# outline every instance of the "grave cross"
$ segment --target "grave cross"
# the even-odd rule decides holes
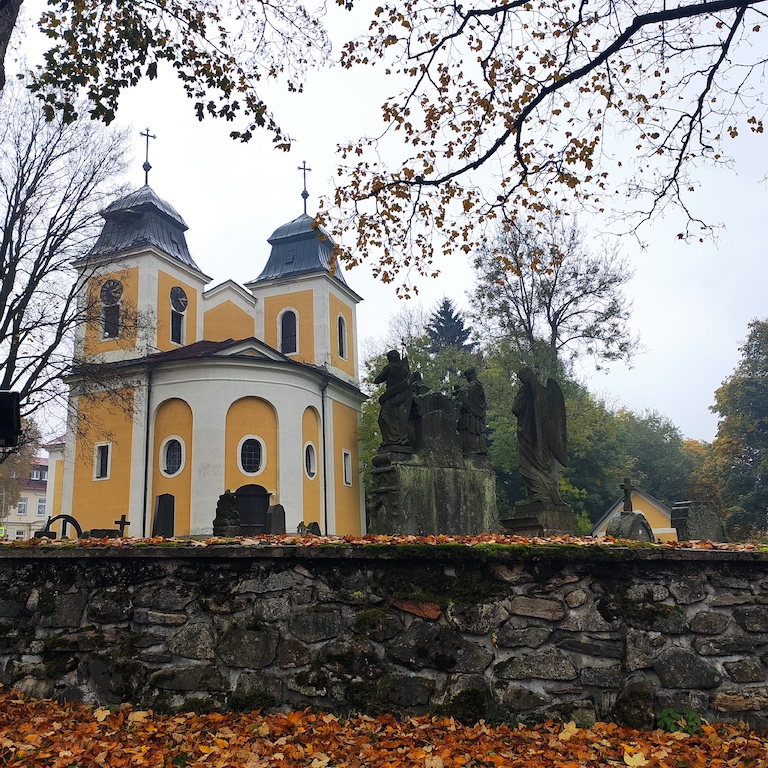
[[[625,477],[623,483],[619,485],[624,491],[624,504],[623,508],[624,512],[629,512],[633,511],[631,495],[631,491],[636,489],[636,487],[632,485],[630,477]]]
[[[114,523],[119,529],[121,538],[124,537],[124,532],[126,527],[130,526],[130,521],[126,521],[126,515],[122,514],[119,520],[114,521]]]

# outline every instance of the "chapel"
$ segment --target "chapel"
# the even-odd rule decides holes
[[[283,505],[288,533],[301,524],[317,523],[323,533],[360,535],[365,529],[364,497],[359,470],[358,426],[364,397],[358,387],[356,305],[361,301],[332,258],[333,238],[305,212],[295,219],[274,229],[261,273],[243,286],[229,280],[214,286],[190,254],[185,237],[186,223],[175,209],[147,184],[105,208],[101,233],[91,251],[77,261],[80,307],[85,320],[76,338],[73,371],[69,381],[71,416],[65,441],[51,448],[49,471],[50,515],[72,514],[84,529],[113,529],[121,521],[130,523],[124,535],[210,536],[219,496],[227,490],[235,492],[242,535],[264,533],[269,505]]]

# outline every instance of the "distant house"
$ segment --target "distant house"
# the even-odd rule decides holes
[[[0,526],[5,528],[4,538],[20,540],[33,537],[34,532],[43,528],[48,517],[46,496],[48,481],[48,459],[38,457],[35,461],[30,476],[23,486],[19,500],[16,506],[6,506],[4,498],[0,493]]]
[[[671,510],[663,503],[649,494],[634,488],[631,492],[631,498],[633,511],[643,513],[652,529],[654,536],[658,542],[677,541],[677,531],[671,524]],[[592,529],[589,535],[598,536],[604,536],[610,519],[614,514],[623,510],[624,499],[623,494],[605,513]]]

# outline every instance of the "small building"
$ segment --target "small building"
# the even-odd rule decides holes
[[[48,481],[48,459],[39,457],[35,461],[29,477],[22,487],[20,497],[16,505],[6,507],[4,495],[0,495],[0,524],[5,530],[4,539],[19,540],[32,538],[35,531],[41,530],[45,525],[48,516],[46,496]]]
[[[642,513],[650,525],[656,540],[661,542],[674,541],[678,540],[676,529],[671,525],[671,510],[662,502],[641,490],[635,488],[631,489],[631,499],[633,511]],[[590,532],[591,536],[604,536],[610,520],[613,515],[622,511],[624,506],[624,496],[622,495],[603,515]]]

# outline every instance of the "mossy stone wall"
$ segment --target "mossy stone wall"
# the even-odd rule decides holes
[[[468,721],[482,718],[533,721],[551,717],[584,723],[605,718],[647,728],[662,708],[691,709],[712,720],[745,720],[764,731],[768,725],[768,557],[763,553],[661,549],[656,547],[498,546],[206,546],[169,546],[0,548],[0,682],[35,696],[109,704],[126,701],[163,711],[184,707],[237,708],[314,706],[337,712],[444,712]]]

